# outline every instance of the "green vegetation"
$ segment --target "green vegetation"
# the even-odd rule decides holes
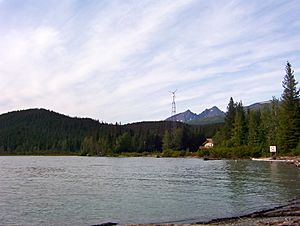
[[[31,110],[16,111],[0,115],[0,155],[62,155],[117,156],[142,156],[149,155],[153,156],[160,155],[163,151],[163,146],[177,149],[183,152],[187,150],[195,153],[204,140],[206,136],[212,136],[220,127],[219,125],[197,126],[193,126],[178,122],[175,125],[176,137],[171,139],[172,144],[164,144],[164,134],[171,134],[173,137],[174,123],[165,121],[157,122],[143,122],[124,125],[102,123],[91,119],[73,118],[43,109],[29,109]]]
[[[286,74],[283,81],[283,93],[280,101],[275,98],[273,98],[270,106],[266,106],[261,109],[254,109],[245,111],[242,102],[235,103],[231,97],[226,112],[224,127],[214,135],[215,147],[207,153],[200,151],[199,155],[209,155],[213,157],[234,158],[269,156],[269,146],[273,145],[277,146],[277,150],[279,154],[284,155],[289,154],[300,155],[300,108],[299,91],[297,88],[297,83],[294,77],[294,73],[289,62],[287,62],[286,69]]]
[[[193,125],[206,125],[213,124],[224,123],[224,116],[213,116],[211,117],[203,118],[199,118],[192,120],[191,120],[186,123]]]

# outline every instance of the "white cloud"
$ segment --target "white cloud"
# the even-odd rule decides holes
[[[116,1],[85,3],[70,1],[59,3],[52,7],[51,3],[37,3],[20,11],[7,8],[7,15],[15,15],[26,20],[12,20],[2,26],[0,40],[0,87],[2,91],[0,112],[16,109],[34,107],[45,107],[70,115],[91,117],[110,122],[118,121],[127,122],[143,120],[159,120],[169,116],[171,107],[171,97],[167,90],[179,89],[177,100],[178,111],[189,109],[199,112],[215,104],[225,110],[230,96],[247,103],[268,99],[280,93],[285,61],[289,59],[296,69],[300,68],[299,61],[300,28],[298,12],[300,7],[294,2],[278,3],[254,1],[249,2],[241,1],[219,2],[179,1],[146,1],[132,2]],[[44,13],[32,14],[42,9]]]

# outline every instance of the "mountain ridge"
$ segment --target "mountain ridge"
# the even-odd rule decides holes
[[[204,119],[209,118],[216,117],[223,118],[225,117],[225,113],[215,106],[212,107],[207,109],[206,109],[199,114],[197,114],[189,110],[189,109],[184,112],[179,113],[173,116],[167,118],[165,121],[178,121],[186,123],[193,122],[193,121],[198,122],[202,120],[205,121],[209,121]],[[210,122],[207,124],[213,123],[213,122],[214,121]],[[220,121],[220,119],[217,120]]]
[[[206,109],[199,114],[193,112],[189,110],[189,109],[185,111],[172,116],[165,119],[165,121],[178,121],[193,125],[203,125],[212,124],[223,123],[225,118],[225,112],[221,111],[218,107],[214,106],[213,107]],[[270,101],[263,101],[254,103],[244,107],[245,110],[258,110],[262,108],[268,107],[272,101],[268,100]]]

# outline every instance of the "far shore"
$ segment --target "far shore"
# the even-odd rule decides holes
[[[256,158],[248,157],[238,158],[234,157],[230,158],[221,158],[205,157],[207,156],[202,157],[198,156],[196,152],[190,152],[185,154],[187,155],[177,156],[164,156],[163,153],[159,152],[145,152],[141,153],[133,152],[127,152],[129,153],[124,153],[104,155],[103,156],[97,155],[82,155],[75,153],[66,153],[58,154],[60,153],[48,154],[50,153],[40,154],[0,154],[0,156],[68,156],[89,157],[146,157],[167,158],[196,158],[208,160],[251,160],[260,161],[281,162],[289,162],[298,161],[300,160],[300,156],[294,156],[284,155],[275,157],[260,157]]]
[[[123,153],[111,155],[103,156],[80,155],[76,154],[39,154],[17,155],[0,155],[0,157],[3,156],[47,156],[51,157],[60,156],[65,156],[92,157],[110,157],[123,158],[138,157],[142,157],[163,158],[197,158],[202,159],[207,161],[216,160],[249,160],[256,161],[275,162],[281,162],[289,164],[292,164],[298,167],[300,167],[300,156],[277,156],[276,158],[272,157],[268,157],[252,158],[251,157],[245,158],[220,158],[200,157],[195,153],[188,153],[187,155],[183,156],[163,156],[162,153],[157,152],[151,153],[152,152],[146,153],[139,153],[131,152],[133,153],[128,152],[130,153]]]

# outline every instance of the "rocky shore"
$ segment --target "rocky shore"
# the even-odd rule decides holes
[[[192,226],[213,225],[236,226],[251,226],[255,225],[262,226],[266,225],[279,226],[300,226],[300,198],[293,200],[289,201],[288,204],[280,206],[270,209],[256,212],[242,216],[228,218],[216,219],[206,222],[197,222],[193,224],[133,224],[128,224],[124,226]],[[108,222],[103,224],[95,225],[93,226],[107,226],[118,225],[115,223]]]
[[[298,156],[294,157],[281,157],[275,158],[279,160],[284,160],[286,162],[290,164],[293,164],[297,166],[298,167],[300,167],[300,157]]]
[[[296,199],[291,201],[287,204],[272,209],[261,211],[256,212],[242,216],[230,218],[218,219],[212,220],[208,222],[199,222],[194,225],[243,225],[247,226],[256,225],[267,225],[290,226],[300,226],[300,199]]]
[[[298,167],[300,167],[300,157],[298,156],[291,157],[289,156],[281,156],[277,157],[261,158],[252,158],[250,159],[256,161],[260,161],[277,162],[284,162],[288,164],[292,164]]]

